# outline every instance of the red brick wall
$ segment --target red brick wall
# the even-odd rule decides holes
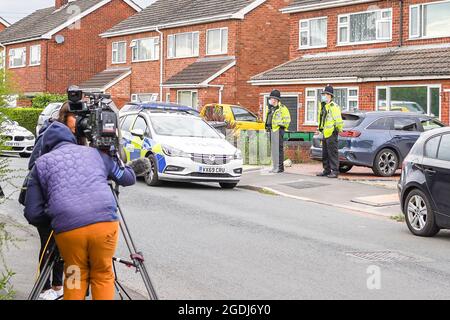
[[[400,33],[401,26],[400,11],[400,1],[389,0],[385,1],[374,1],[369,3],[347,6],[291,14],[290,33],[290,60],[306,54],[311,54],[321,52],[337,51],[356,50],[380,48],[399,46],[401,44]],[[392,41],[369,44],[338,45],[338,15],[364,11],[377,8],[383,9],[392,8],[393,12],[392,21],[393,21],[392,34]],[[328,16],[327,48],[313,49],[299,49],[299,20],[306,19],[317,17],[324,17]],[[402,45],[418,45],[427,44],[446,43],[450,42],[450,37],[421,40],[409,40],[409,9],[410,5],[432,2],[436,2],[436,0],[403,0],[403,28]]]
[[[6,26],[1,23],[0,24],[0,32],[6,29]]]
[[[46,91],[46,59],[45,61],[46,53],[46,41],[34,41],[25,43],[7,46],[7,66],[9,66],[9,50],[19,48],[25,47],[27,51],[26,63],[26,67],[12,68],[9,69],[9,73],[11,77],[15,87],[21,94],[41,92]],[[37,66],[30,66],[30,47],[35,45],[41,45],[41,63]]]
[[[450,92],[445,92],[445,90],[450,90],[450,80],[432,80],[428,81],[407,81],[385,82],[358,83],[340,84],[334,84],[335,87],[359,87],[359,110],[372,111],[376,110],[376,86],[402,85],[424,85],[441,84],[441,112],[440,119],[446,124],[450,124]],[[306,85],[291,85],[277,87],[282,93],[297,93],[299,97],[298,100],[300,111],[298,115],[298,119],[299,129],[302,131],[315,131],[318,126],[313,126],[305,125],[305,88],[320,88],[324,86],[324,84],[310,84]],[[271,88],[269,87],[259,87],[260,94],[260,104],[264,103],[262,94],[269,93]]]
[[[116,105],[117,107],[122,108],[126,103],[130,102],[131,90],[131,77],[129,76],[119,82],[109,89],[107,91],[108,94],[111,94],[112,99]]]
[[[97,36],[135,13],[135,10],[121,0],[114,0],[80,20],[80,29],[71,29],[67,28],[58,33],[66,38],[64,44],[59,45],[53,40],[40,41],[41,45],[41,66],[10,69],[11,73],[20,87],[21,92],[41,92],[64,93],[70,84],[79,84],[106,68],[106,40]],[[8,50],[15,47],[27,47],[27,56],[29,56],[29,46],[37,43],[27,42],[18,45],[8,46]]]

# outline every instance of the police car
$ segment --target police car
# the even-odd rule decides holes
[[[161,103],[143,103],[139,104],[128,104],[120,111],[120,125],[127,162],[142,157],[148,157],[152,165],[152,170],[145,177],[146,183],[151,186],[157,185],[164,181],[209,182],[219,183],[222,188],[232,189],[239,183],[242,173],[243,163],[241,152],[226,140],[224,136],[197,115],[194,109],[173,104]]]

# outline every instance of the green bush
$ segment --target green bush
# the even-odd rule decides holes
[[[0,112],[6,116],[11,120],[16,121],[23,127],[35,134],[36,127],[38,120],[39,115],[42,113],[43,109],[41,108],[0,108]]]
[[[62,102],[62,103],[67,101],[67,95],[54,94],[48,93],[42,93],[44,94],[39,94],[32,99],[32,107],[35,108],[45,108],[48,104],[58,102]]]

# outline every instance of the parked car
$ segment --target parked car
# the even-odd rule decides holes
[[[43,125],[45,121],[56,115],[62,107],[63,103],[50,103],[50,104],[46,106],[41,114],[40,114],[36,128],[36,136],[38,136],[39,132]]]
[[[265,126],[264,122],[260,121],[256,115],[244,107],[235,105],[223,104],[207,104],[201,109],[200,114],[204,119],[208,120],[212,120],[216,118],[223,118],[227,122],[235,125],[236,131],[245,130],[265,130]]]
[[[35,141],[35,136],[28,130],[18,125],[18,123],[9,119],[2,114],[0,114],[1,123],[0,124],[0,132],[1,136],[0,140],[2,145],[0,146],[1,154],[12,155],[18,155],[21,157],[26,158],[30,157],[34,147]]]
[[[123,136],[125,153],[128,161],[143,157],[149,158],[153,168],[145,178],[146,183],[151,186],[157,185],[162,181],[209,182],[219,183],[222,188],[230,189],[236,187],[240,180],[243,168],[243,163],[241,152],[232,145],[216,130],[209,124],[201,118],[182,111],[154,108],[144,105],[130,105],[120,112],[120,128]]]
[[[339,149],[340,171],[347,172],[351,170],[353,166],[359,166],[372,168],[373,172],[378,176],[393,176],[400,167],[402,162],[406,157],[422,132],[438,128],[445,127],[442,123],[430,116],[416,113],[394,112],[357,112],[355,113],[343,113],[344,126],[344,130],[339,136]],[[311,158],[317,160],[322,160],[322,146],[323,134],[316,134],[313,140],[313,144],[311,148]]]
[[[408,228],[415,235],[429,237],[436,235],[440,229],[450,229],[450,203],[449,199],[450,191],[450,128],[447,127],[431,131],[423,134],[418,140],[404,162],[401,178],[398,186],[402,208]]]

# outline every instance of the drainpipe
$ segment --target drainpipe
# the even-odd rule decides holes
[[[404,2],[403,0],[399,0],[400,6],[400,30],[399,35],[400,39],[399,46],[402,47],[403,45],[403,32],[404,20],[403,22],[404,16],[403,10],[404,8]],[[393,17],[392,18],[393,20]]]
[[[219,88],[219,102],[217,103],[222,104],[222,96],[224,88],[224,85],[207,85],[207,87]]]
[[[164,37],[163,33],[159,30],[159,27],[156,27],[156,32],[158,32],[160,36],[160,102],[163,102],[163,90],[164,72]]]
[[[3,54],[4,56],[2,60],[2,66],[0,66],[4,69],[3,72],[3,81],[5,84],[6,80],[6,56],[7,58],[6,53],[7,55],[6,50],[6,46],[1,43],[0,42],[0,46],[3,50]]]

